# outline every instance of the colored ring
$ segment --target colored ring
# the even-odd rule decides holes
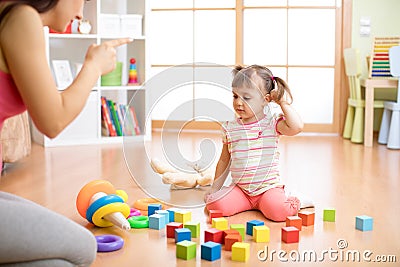
[[[128,218],[128,222],[129,222],[131,227],[134,228],[148,228],[149,226],[149,218],[146,216],[135,216]]]
[[[115,194],[115,189],[113,185],[109,182],[105,180],[94,180],[85,185],[80,191],[77,197],[76,204],[79,214],[84,218],[86,218],[86,212],[89,206],[91,198],[93,197],[93,195],[99,192],[103,192],[108,195],[111,194]]]
[[[100,208],[108,204],[112,203],[121,202],[123,203],[124,201],[121,197],[113,194],[111,195],[104,196],[98,199],[90,205],[86,212],[86,219],[91,223],[93,223],[92,218],[94,213]]]
[[[99,236],[95,236],[97,243],[97,251],[100,252],[109,252],[118,250],[122,248],[124,244],[124,240],[120,237],[115,235],[101,235]]]
[[[94,225],[101,227],[108,227],[113,225],[114,224],[102,218],[105,216],[114,212],[121,212],[125,218],[129,216],[130,210],[129,206],[125,203],[116,202],[118,203],[114,203],[108,204],[100,208],[93,214],[92,219]]]
[[[128,200],[128,194],[123,190],[116,190],[116,195],[120,196],[124,201],[126,203]]]
[[[133,208],[130,208],[130,214],[128,218],[129,218],[133,216],[140,216],[141,214],[142,213],[138,210]]]
[[[135,201],[134,206],[136,209],[143,210],[148,210],[148,205],[151,204],[159,204],[163,205],[157,199],[151,198],[143,198]]]

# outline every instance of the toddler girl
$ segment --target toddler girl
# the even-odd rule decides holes
[[[285,81],[278,77],[274,77],[272,73],[268,68],[257,65],[252,65],[244,68],[238,65],[233,71],[234,77],[232,82],[233,102],[233,107],[237,115],[237,119],[223,124],[223,148],[216,169],[214,182],[210,191],[205,197],[207,210],[221,210],[224,216],[229,216],[243,211],[255,209],[260,210],[266,218],[275,221],[284,221],[287,216],[295,215],[301,207],[300,199],[293,196],[287,197],[279,176],[279,153],[277,148],[280,135],[296,135],[302,131],[303,123],[300,117],[291,105],[292,97],[290,90]],[[278,116],[264,113],[264,109],[271,100],[281,107],[283,114]],[[229,172],[231,173],[233,186],[221,188]]]

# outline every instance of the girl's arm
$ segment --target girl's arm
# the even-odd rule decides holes
[[[221,189],[226,179],[229,172],[230,162],[230,155],[227,144],[224,144],[221,153],[219,160],[217,164],[215,174],[214,181],[211,188],[210,193],[213,193]]]
[[[302,120],[299,115],[293,107],[288,103],[284,101],[283,101],[278,104],[280,105],[284,115],[285,119],[278,122],[277,127],[278,132],[282,134],[283,135],[292,136],[297,134],[301,132],[304,126]]]
[[[275,89],[270,92],[270,94],[266,96],[268,101],[273,101],[278,104],[283,112],[285,119],[278,122],[277,127],[278,132],[284,135],[292,136],[297,134],[301,132],[304,126],[303,122],[301,118],[294,108],[285,100],[285,95],[280,99],[278,99],[278,93],[276,89]]]
[[[20,6],[11,11],[8,17],[2,24],[0,41],[1,45],[1,50],[9,72],[10,72],[31,117],[37,127],[42,133],[51,138],[55,137],[70,123],[76,118],[83,108],[89,95],[99,76],[113,70],[115,62],[115,47],[131,40],[125,39],[110,41],[101,45],[93,45],[89,48],[81,71],[75,80],[67,89],[60,93],[57,89],[46,58],[46,48],[41,17],[34,9],[28,6]]]

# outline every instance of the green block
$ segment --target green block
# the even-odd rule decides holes
[[[186,240],[176,243],[176,257],[181,259],[188,260],[193,259],[191,258],[196,258],[196,243],[191,241]]]
[[[184,228],[188,228],[191,232],[191,237],[196,238],[200,236],[200,223],[188,222],[184,224]]]
[[[230,229],[237,230],[240,234],[242,238],[242,240],[245,240],[245,225],[241,224],[231,224],[230,227]]]
[[[336,213],[335,209],[324,209],[323,214],[323,221],[334,222],[335,222],[335,211]]]

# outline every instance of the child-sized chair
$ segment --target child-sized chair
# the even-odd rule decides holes
[[[348,105],[344,129],[343,137],[350,140],[355,143],[363,143],[364,139],[364,114],[365,100],[362,98],[360,82],[361,68],[361,60],[359,50],[354,48],[345,48],[344,51],[344,55],[345,69],[349,82],[350,95],[348,101]],[[374,100],[374,108],[383,108],[383,101],[378,100]]]
[[[397,102],[388,101],[384,102],[384,110],[378,139],[378,143],[383,144],[387,144],[387,147],[391,149],[400,149],[400,46],[394,46],[389,49],[389,56],[390,72],[392,76],[397,78],[399,81],[397,92]]]

